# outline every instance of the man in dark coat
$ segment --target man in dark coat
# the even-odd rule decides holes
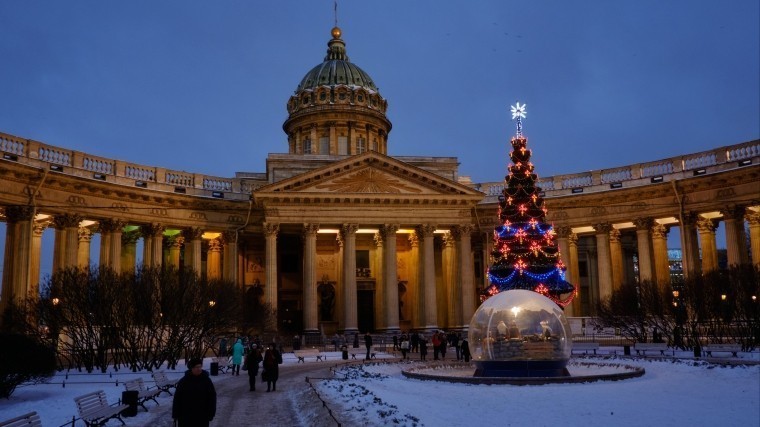
[[[372,338],[368,331],[366,333],[364,337],[364,338],[366,350],[366,355],[365,359],[370,361],[370,355],[372,344]]]
[[[464,361],[469,363],[471,356],[469,345],[467,338],[466,336],[462,341],[460,345],[461,349],[461,354],[462,358]]]
[[[192,358],[188,364],[188,369],[177,385],[172,408],[172,418],[178,421],[178,427],[207,427],[216,414],[216,391],[207,371],[202,369],[202,358]]]
[[[279,375],[279,364],[282,363],[282,356],[276,347],[275,343],[271,343],[269,347],[266,351],[263,358],[263,370],[262,375],[267,384],[267,392],[276,391],[276,385]]]
[[[253,344],[250,351],[246,357],[244,365],[248,372],[249,378],[249,391],[255,391],[255,385],[257,377],[259,370],[259,364],[263,359],[263,358],[256,344]]]

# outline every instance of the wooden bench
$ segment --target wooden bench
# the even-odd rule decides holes
[[[634,348],[638,356],[639,355],[644,355],[646,358],[646,351],[659,351],[663,357],[668,349],[667,343],[640,343],[636,342],[638,343],[634,343]]]
[[[163,371],[152,372],[152,376],[155,382],[156,386],[161,392],[167,392],[170,396],[173,395],[170,390],[172,388],[176,388],[177,381],[173,381],[169,380],[165,372]]]
[[[737,344],[710,344],[703,347],[703,351],[708,357],[712,357],[712,353],[715,352],[731,353],[733,357],[738,357],[737,354],[741,349],[741,345]]]
[[[123,404],[114,406],[110,406],[107,400],[105,392],[102,389],[94,392],[74,398],[81,419],[85,422],[86,426],[101,426],[106,424],[110,419],[117,418],[124,426],[125,424],[121,417],[121,412],[129,407],[129,405]]]
[[[125,382],[124,384],[127,391],[138,391],[138,404],[144,408],[147,413],[148,409],[145,405],[145,402],[149,400],[153,400],[158,406],[159,404],[156,398],[163,390],[157,388],[153,389],[147,389],[142,378],[137,378]]]
[[[0,427],[42,427],[41,420],[37,412],[32,412],[4,421],[0,421]]]
[[[578,352],[583,352],[583,354],[588,354],[589,351],[593,352],[594,355],[596,355],[599,348],[599,343],[583,342],[579,342],[577,343],[573,343],[571,353]]]
[[[300,362],[305,363],[305,357],[315,357],[315,361],[322,361],[326,360],[326,355],[321,354],[319,350],[315,348],[310,349],[298,350],[292,351],[297,358],[297,363]]]

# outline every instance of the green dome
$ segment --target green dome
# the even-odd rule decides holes
[[[328,51],[323,63],[316,66],[305,75],[297,87],[296,92],[307,90],[313,90],[321,86],[330,86],[332,87],[340,85],[353,86],[359,86],[376,93],[378,90],[372,78],[363,70],[351,62],[346,54],[345,45],[344,41],[340,37],[340,29],[334,28],[332,32],[333,37],[328,43]]]

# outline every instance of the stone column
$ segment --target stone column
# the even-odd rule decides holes
[[[702,217],[699,217],[696,224],[699,235],[702,252],[702,271],[705,273],[719,269],[718,268],[718,263],[716,239],[715,235],[716,225],[714,220]]]
[[[752,264],[756,266],[760,265],[760,212],[756,212],[748,211],[746,217],[749,224],[750,234],[750,240],[752,256]]]
[[[609,238],[612,227],[609,223],[601,223],[593,226],[596,233],[598,273],[599,275],[599,300],[601,301],[610,296],[612,291],[612,275],[610,253],[610,247]]]
[[[358,229],[358,224],[343,224],[341,229],[342,237],[344,243],[343,260],[344,295],[345,299],[344,304],[344,309],[345,323],[344,333],[351,334],[358,331],[357,293],[356,274],[356,232]]]
[[[487,270],[490,266],[492,262],[491,259],[491,253],[492,253],[494,244],[493,231],[490,231],[482,234],[483,241],[483,262],[484,270],[486,271],[483,275],[483,281],[481,284],[481,289],[484,289],[488,287],[490,283],[487,272]]]
[[[237,262],[239,250],[238,249],[237,234],[235,230],[228,230],[222,233],[222,238],[224,243],[223,256],[223,278],[226,280],[231,281],[240,286],[240,281],[238,280],[237,267]]]
[[[473,261],[471,239],[471,234],[474,227],[470,224],[459,226],[459,244],[458,251],[459,255],[461,294],[461,307],[460,328],[467,328],[475,311],[476,297],[473,274]]]
[[[649,281],[653,281],[652,254],[650,232],[650,230],[654,222],[652,218],[646,217],[648,218],[638,218],[633,221],[636,226],[638,256],[639,278],[640,282]]]
[[[37,298],[39,295],[40,269],[41,261],[41,249],[42,245],[41,239],[45,229],[50,225],[50,220],[45,220],[43,221],[38,221],[33,223],[33,232],[31,256],[30,278],[29,281],[31,287],[30,292],[30,296]]]
[[[122,272],[127,272],[134,273],[136,265],[136,243],[140,237],[140,232],[137,230],[133,230],[127,233],[123,233],[121,241],[122,245],[121,256],[121,262]]]
[[[655,223],[652,228],[653,253],[655,268],[655,280],[659,288],[669,290],[671,285],[670,274],[670,269],[667,250],[667,238],[668,230],[666,226],[658,223]]]
[[[385,310],[386,328],[387,332],[399,332],[399,307],[398,284],[397,261],[397,246],[396,233],[400,227],[396,224],[386,224],[381,227],[380,232],[383,236],[385,244],[383,265],[385,280]]]
[[[141,232],[144,238],[144,265],[147,267],[151,267],[160,268],[163,260],[163,236],[164,226],[157,223],[153,223],[149,225],[143,225],[141,228]]]
[[[427,224],[416,227],[417,236],[422,243],[421,260],[422,279],[424,294],[424,328],[429,331],[438,330],[438,323],[436,301],[437,303],[436,292],[434,254],[434,232],[436,227],[430,224]]]
[[[88,268],[90,264],[90,259],[91,241],[93,233],[91,229],[86,227],[80,227],[78,230],[78,247],[77,266],[80,268]]]
[[[5,210],[6,222],[6,245],[3,268],[3,282],[0,294],[0,310],[4,310],[11,299],[24,299],[29,296],[32,285],[30,281],[30,275],[32,256],[32,222],[34,215],[34,209],[29,206],[6,206]]]
[[[310,131],[311,147],[311,154],[314,154],[319,152],[319,140],[317,132],[317,126],[318,125],[314,124],[311,127]]]
[[[575,238],[575,264],[572,260],[570,245],[570,236],[572,235],[572,231],[571,227],[565,226],[557,226],[555,230],[557,237],[557,243],[560,253],[560,258],[566,266],[565,276],[566,280],[575,286],[577,298],[579,286],[578,282],[573,280],[573,272],[577,272],[578,268],[577,257],[577,235]],[[566,316],[571,316],[575,299],[572,303],[566,307],[564,311]]]
[[[184,238],[180,235],[174,235],[172,236],[168,236],[164,239],[164,243],[168,249],[168,256],[166,260],[166,265],[179,269],[180,267],[181,252],[182,246],[184,242]]]
[[[442,280],[437,285],[437,317],[438,325],[444,328],[449,328],[453,326],[454,312],[454,300],[455,284],[458,274],[456,262],[457,258],[456,253],[456,238],[450,230],[444,234],[442,239],[441,260]]]
[[[277,236],[279,232],[279,224],[273,223],[263,223],[263,229],[265,236],[266,243],[265,254],[265,270],[266,278],[264,299],[265,303],[269,303],[273,309],[278,309],[278,289],[277,242]]]
[[[569,256],[569,262],[566,276],[570,276],[570,281],[575,287],[575,297],[571,304],[565,308],[565,315],[569,317],[574,316],[580,316],[584,314],[581,311],[580,286],[581,288],[579,271],[578,238],[577,234],[571,232],[568,236]]]
[[[184,245],[185,251],[184,255],[185,267],[194,270],[199,276],[202,272],[202,239],[203,229],[195,227],[191,227],[186,229],[182,230],[182,235],[184,239]]]
[[[345,293],[345,285],[343,265],[344,253],[343,242],[341,233],[340,232],[336,234],[336,242],[338,246],[338,250],[336,266],[337,272],[336,294],[338,302],[335,306],[336,308],[335,317],[338,321],[338,330],[343,331],[345,327],[345,309],[344,305],[346,300]]]
[[[376,247],[375,254],[375,268],[373,272],[375,279],[375,317],[374,315],[376,330],[385,330],[387,323],[386,314],[386,284],[385,280],[386,276],[386,270],[384,240],[384,236],[381,230],[373,235]]]
[[[692,212],[682,214],[681,235],[682,257],[683,270],[685,278],[701,275],[701,268],[699,260],[699,245],[696,232],[696,223],[698,215]]]
[[[423,324],[422,313],[423,307],[422,303],[423,299],[423,293],[420,288],[422,283],[419,280],[419,239],[416,233],[412,233],[408,235],[411,248],[410,252],[408,272],[409,273],[407,293],[409,297],[408,301],[414,305],[411,310],[411,324],[414,329],[418,328]]]
[[[121,221],[116,219],[105,219],[99,221],[98,228],[101,234],[100,249],[100,258],[99,262],[101,266],[109,266],[114,272],[121,272],[121,244],[122,230],[125,224]]]
[[[220,279],[222,275],[221,268],[221,262],[222,242],[217,238],[209,240],[209,243],[207,255],[207,276],[208,280]]]
[[[623,254],[621,242],[621,233],[618,229],[612,228],[610,231],[610,252],[612,272],[612,289],[615,290],[619,289],[623,283],[624,279],[624,271]]]
[[[747,262],[746,252],[743,248],[745,244],[743,220],[744,218],[744,207],[740,206],[730,206],[721,211],[723,215],[726,234],[726,244],[728,263],[729,267]]]
[[[319,334],[318,315],[317,283],[316,274],[316,238],[319,228],[319,224],[304,224],[303,235],[304,244],[303,251],[303,298],[304,332],[308,334]]]

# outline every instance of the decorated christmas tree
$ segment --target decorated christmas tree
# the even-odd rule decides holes
[[[517,133],[511,140],[512,150],[510,154],[511,164],[505,180],[506,186],[499,197],[498,225],[494,231],[494,249],[492,253],[493,262],[488,271],[490,286],[484,290],[480,299],[484,300],[499,292],[514,289],[532,290],[548,297],[562,308],[570,303],[575,295],[575,287],[564,279],[565,268],[555,241],[553,227],[545,222],[546,210],[540,187],[536,185],[537,180],[533,165],[530,161],[531,151],[526,148],[527,140],[522,134],[522,120],[526,114],[525,104],[518,103],[511,107],[512,116],[517,122]]]

